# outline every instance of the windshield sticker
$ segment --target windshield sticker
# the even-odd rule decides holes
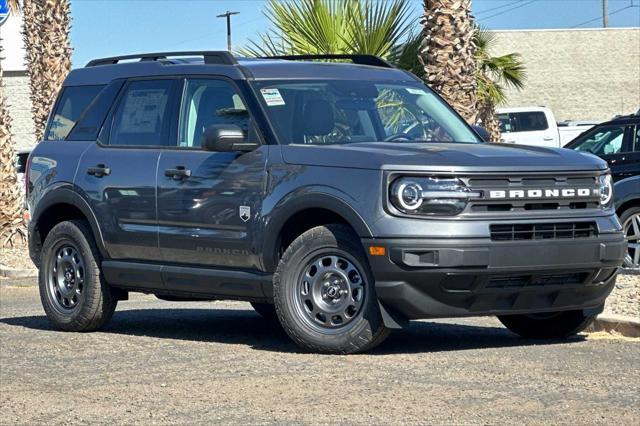
[[[420,95],[426,95],[426,93],[425,91],[421,89],[411,88],[406,88],[407,92],[411,93],[409,94]]]
[[[264,88],[260,90],[265,101],[268,106],[280,106],[285,105],[285,102],[277,88]]]

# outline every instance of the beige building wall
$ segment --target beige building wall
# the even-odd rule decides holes
[[[9,106],[9,114],[12,119],[12,127],[13,139],[17,149],[30,147],[35,143],[34,132],[34,125],[31,112],[31,104],[29,82],[24,61],[24,51],[21,30],[21,17],[11,14],[0,26],[0,42],[2,49],[0,60],[2,64],[4,85],[3,90]]]
[[[13,134],[13,139],[17,149],[27,148],[32,147],[35,143],[35,132],[31,109],[32,103],[30,97],[29,77],[23,72],[11,71],[13,72],[5,72],[3,77],[5,94],[9,108],[9,114],[12,119],[11,129]]]
[[[522,55],[528,74],[526,88],[520,92],[508,90],[508,106],[547,106],[553,110],[558,120],[590,120],[605,121],[616,115],[633,113],[640,108],[640,28],[606,29],[535,30],[517,30],[497,31],[496,49],[492,53],[498,55],[515,52]]]

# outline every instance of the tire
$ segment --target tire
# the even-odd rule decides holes
[[[274,305],[269,303],[265,303],[251,302],[251,305],[256,312],[266,320],[273,321],[277,320],[277,315],[276,310]]]
[[[381,343],[389,334],[383,323],[379,309],[372,274],[359,239],[348,226],[336,224],[311,228],[292,242],[283,255],[274,274],[274,302],[277,315],[283,328],[296,344],[305,350],[318,353],[347,354],[367,351]]]
[[[566,338],[575,335],[588,327],[593,321],[597,315],[584,315],[583,310],[575,310],[555,313],[523,315],[510,315],[498,316],[498,318],[508,329],[524,338],[541,339],[557,339]]]
[[[619,214],[621,224],[623,225],[623,229],[628,240],[628,250],[624,262],[624,267],[632,269],[640,269],[640,207],[634,206],[622,211],[620,215]]]
[[[107,323],[115,311],[117,300],[103,277],[99,266],[100,256],[88,223],[81,220],[59,222],[48,234],[43,245],[41,256],[42,261],[39,272],[39,286],[41,302],[47,316],[56,328],[61,330],[80,332],[97,330]]]

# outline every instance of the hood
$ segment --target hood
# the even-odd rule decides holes
[[[522,145],[455,143],[409,143],[403,144],[395,142],[369,142],[338,145],[287,145],[281,147],[284,161],[291,164],[315,166],[385,170],[474,171],[586,171],[607,170],[606,162],[595,156],[566,149],[528,146]]]

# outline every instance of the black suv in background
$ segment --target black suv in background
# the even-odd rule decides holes
[[[640,111],[632,115],[617,117],[611,121],[600,124],[582,134],[568,144],[566,148],[596,155],[608,162],[614,182],[614,202],[626,236],[628,240],[628,252],[623,266],[634,269],[640,269]]]
[[[599,312],[612,289],[627,246],[613,207],[611,177],[604,160],[567,150],[485,143],[444,101],[417,78],[375,57],[330,55],[239,60],[226,52],[153,53],[95,60],[69,74],[55,104],[44,137],[30,156],[28,169],[29,241],[31,258],[39,268],[40,295],[48,318],[60,329],[74,331],[96,330],[110,320],[118,300],[126,299],[130,291],[148,292],[169,300],[249,300],[261,315],[277,318],[291,338],[306,350],[331,353],[350,353],[370,349],[410,319],[486,315],[495,315],[510,329],[524,337],[562,338],[583,330]]]

